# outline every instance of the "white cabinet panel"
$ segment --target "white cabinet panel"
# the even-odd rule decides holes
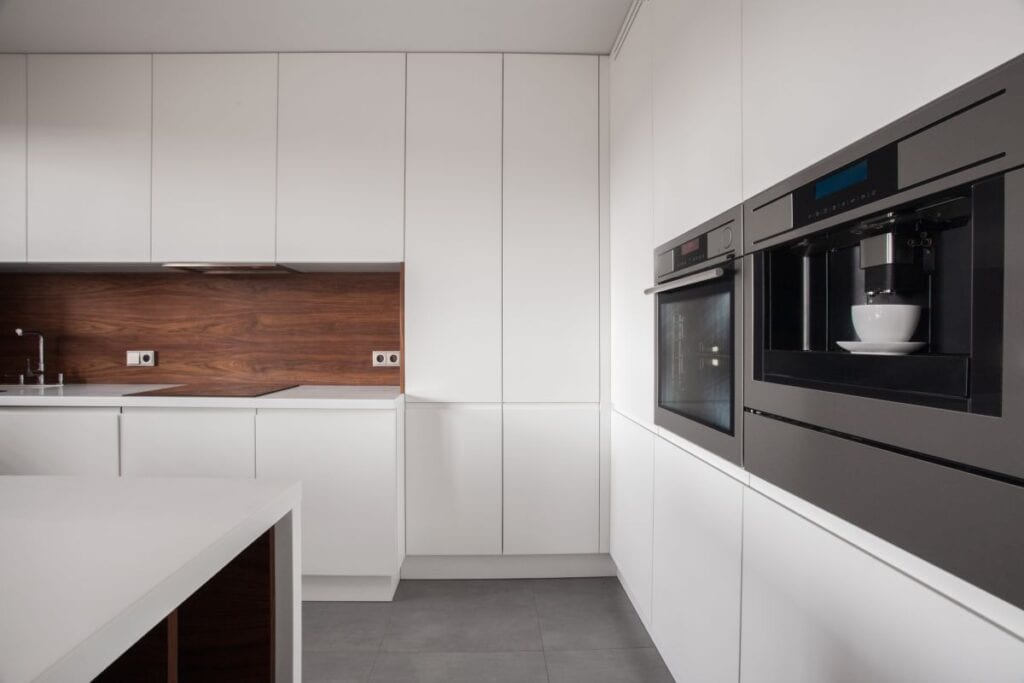
[[[620,580],[625,585],[645,623],[650,623],[651,611],[653,510],[654,482],[654,451],[656,435],[617,413],[611,412],[611,528],[610,551],[619,573]]]
[[[422,54],[409,56],[405,283],[406,391],[411,401],[494,402],[501,401],[501,155],[502,85],[501,56],[492,54]]]
[[[150,186],[152,127],[152,57],[148,55],[29,55],[28,66],[28,261],[46,262],[147,262],[150,258]]]
[[[119,424],[120,408],[1,408],[0,416],[0,475],[54,475],[119,476]]]
[[[303,574],[315,575],[394,575],[399,569],[396,437],[396,415],[394,410],[353,410],[331,411],[261,410],[256,417],[257,476],[262,478],[299,479],[303,485],[302,525]]]
[[[744,197],[749,197],[831,153],[1021,53],[1024,48],[1024,4],[1018,0],[990,0],[984,3],[958,2],[921,3],[872,0],[851,3],[810,0],[743,0],[743,153]]]
[[[742,680],[795,683],[817,681],[1019,681],[1024,667],[1024,643],[941,595],[750,489],[745,492],[744,512]]]
[[[599,552],[599,409],[597,405],[506,405],[503,410],[504,478],[504,554],[566,554]]]
[[[22,55],[0,55],[0,262],[21,262],[26,260],[26,58]]]
[[[640,7],[618,56],[611,62],[610,141],[611,184],[610,209],[611,220],[610,291],[611,401],[616,410],[646,424],[653,424],[654,368],[654,300],[642,292],[653,284],[652,163],[651,4],[645,2]]]
[[[410,555],[499,555],[502,549],[502,409],[500,405],[456,405],[408,404],[406,411],[406,460],[408,523],[407,550]]]
[[[277,101],[277,56],[264,54],[177,54],[153,56],[153,158],[152,259],[157,262],[192,260],[269,262],[275,259],[275,200]]]
[[[662,439],[656,438],[654,459],[653,622],[652,636],[673,676],[680,681],[735,681],[739,677],[741,564],[743,486],[739,482]],[[755,668],[748,673],[756,680],[759,670]]]
[[[286,262],[400,262],[403,257],[403,191],[405,123],[405,54],[350,53],[346,54],[281,54],[280,65],[277,209],[277,261]]]
[[[254,409],[124,408],[122,418],[122,475],[131,476],[240,477],[253,477],[255,473]]]
[[[503,251],[503,400],[514,402],[595,402],[599,400],[599,212],[598,57],[553,55],[505,55],[504,62]]]
[[[741,137],[741,0],[658,0],[651,3],[653,48],[653,134],[655,243],[661,244],[742,201]]]

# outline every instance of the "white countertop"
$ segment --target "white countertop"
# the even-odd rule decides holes
[[[304,385],[258,397],[196,397],[174,396],[170,397],[132,396],[128,394],[176,386],[175,384],[69,384],[62,387],[42,389],[26,385],[0,385],[0,407],[178,407],[292,409],[394,409],[402,394],[397,386]]]
[[[90,680],[264,532],[300,504],[300,484],[272,480],[95,478],[0,476],[0,682]]]

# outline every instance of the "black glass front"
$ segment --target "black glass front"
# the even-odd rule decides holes
[[[658,384],[658,402],[660,407],[728,434],[734,434],[734,357],[733,277],[726,277],[659,295]]]

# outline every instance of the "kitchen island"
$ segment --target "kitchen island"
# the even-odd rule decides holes
[[[207,680],[301,681],[300,484],[280,480],[170,479],[3,476],[0,485],[0,682],[17,683],[24,681],[149,680]]]

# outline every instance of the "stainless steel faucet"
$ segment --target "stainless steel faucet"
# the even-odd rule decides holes
[[[38,354],[38,363],[36,369],[33,371],[31,363],[31,359],[27,359],[27,372],[26,377],[30,378],[35,377],[40,385],[45,384],[45,343],[43,334],[39,332],[22,330],[22,328],[16,328],[15,333],[18,337],[31,336],[37,336],[39,340]]]

